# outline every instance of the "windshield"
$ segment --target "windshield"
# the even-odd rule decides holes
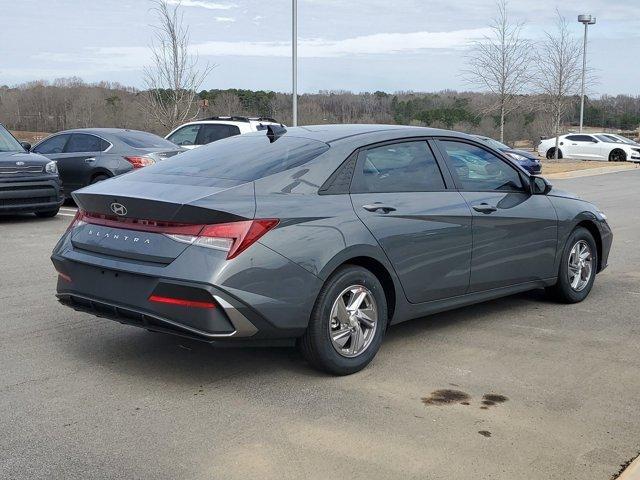
[[[492,139],[488,137],[483,137],[479,136],[475,138],[477,138],[484,143],[495,149],[500,150],[508,150],[511,148],[510,147],[496,140]]]
[[[282,136],[272,143],[266,135],[240,135],[217,141],[178,155],[146,169],[146,173],[177,175],[251,181],[307,163],[327,150],[329,146],[325,143],[305,138]]]
[[[612,136],[606,135],[594,135],[596,138],[603,142],[608,143],[625,143],[620,139]]]
[[[24,152],[24,149],[20,143],[0,124],[0,152]]]
[[[126,132],[114,134],[117,139],[134,148],[171,148],[176,149],[177,147],[175,144],[161,137],[150,133],[138,131],[128,131]]]
[[[608,140],[617,143],[634,144],[637,143],[633,141],[624,137],[619,136],[615,135],[603,135],[606,137],[612,140]]]

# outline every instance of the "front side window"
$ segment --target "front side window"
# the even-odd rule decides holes
[[[196,145],[203,145],[232,136],[240,134],[240,128],[234,125],[220,124],[202,124],[196,138]]]
[[[436,161],[426,141],[414,141],[392,144],[368,149],[363,152],[363,161],[353,189],[359,192],[411,192],[444,190],[444,181]]]
[[[182,146],[189,146],[196,145],[196,140],[198,133],[200,129],[200,125],[188,125],[179,129],[167,138],[170,141],[177,145]]]
[[[76,133],[71,135],[71,137],[66,145],[65,153],[92,152],[99,152],[107,148],[102,144],[105,143],[101,138],[88,134],[80,134]]]
[[[445,140],[439,141],[446,151],[451,169],[459,188],[468,191],[524,191],[522,181],[518,172],[504,161],[481,147],[461,142]]]
[[[58,154],[63,152],[66,143],[70,136],[69,134],[63,134],[51,137],[45,140],[35,147],[33,150],[34,153],[43,154]]]
[[[0,152],[23,152],[24,150],[21,144],[0,124]]]

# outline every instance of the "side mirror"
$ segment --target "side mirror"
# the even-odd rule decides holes
[[[29,142],[20,142],[23,148],[28,152],[31,150],[32,146]]]
[[[531,193],[535,195],[547,195],[551,191],[552,187],[551,183],[548,182],[545,178],[538,176],[530,176]]]

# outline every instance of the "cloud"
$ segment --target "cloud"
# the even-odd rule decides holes
[[[173,5],[180,5],[186,7],[198,7],[213,10],[229,10],[238,6],[234,4],[230,4],[216,3],[205,0],[167,0],[167,3]]]
[[[232,23],[236,21],[236,19],[231,17],[214,17],[214,20],[218,22],[225,23]]]
[[[301,39],[298,43],[300,57],[307,58],[323,58],[340,57],[352,55],[367,55],[413,53],[430,49],[457,49],[467,47],[472,40],[479,38],[488,33],[488,29],[482,28],[443,32],[381,33],[337,40],[317,39]],[[291,56],[291,42],[253,41],[229,42],[225,41],[211,41],[195,44],[191,47],[200,55],[223,56]]]

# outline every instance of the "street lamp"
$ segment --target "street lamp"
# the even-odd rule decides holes
[[[582,79],[581,94],[580,122],[580,127],[579,131],[582,132],[583,130],[584,107],[585,85],[586,65],[587,35],[588,25],[594,25],[596,22],[596,17],[591,17],[593,16],[587,14],[583,14],[578,16],[578,22],[583,23],[584,25],[583,57]]]
[[[297,126],[297,0],[292,0],[292,126]]]

